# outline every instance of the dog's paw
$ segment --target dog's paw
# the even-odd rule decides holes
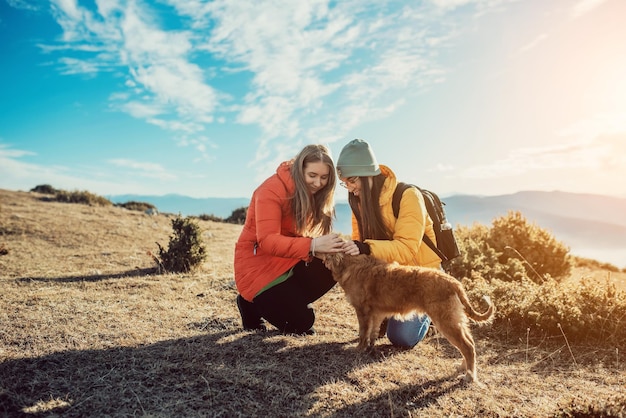
[[[463,381],[464,383],[469,385],[470,384],[476,387],[481,388],[486,388],[485,384],[478,380],[477,376],[473,375],[471,372],[467,371],[464,375],[463,377]]]
[[[470,385],[473,387],[481,389],[485,389],[487,388],[486,384],[482,382],[477,379],[469,377],[468,378],[467,374],[463,380],[466,385]]]
[[[360,352],[365,352],[369,349],[369,345],[365,343],[360,343],[356,346],[356,350]]]

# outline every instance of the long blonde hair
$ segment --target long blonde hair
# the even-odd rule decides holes
[[[306,145],[294,159],[291,172],[295,185],[295,191],[291,201],[291,205],[296,225],[296,232],[304,236],[317,236],[327,234],[332,231],[332,223],[335,216],[334,201],[334,192],[336,184],[336,169],[329,150],[325,145]],[[309,192],[305,179],[304,171],[307,163],[322,162],[329,166],[329,175],[327,184],[313,195]]]

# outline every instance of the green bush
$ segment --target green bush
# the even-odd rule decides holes
[[[44,184],[42,185],[38,185],[30,190],[30,192],[34,192],[44,194],[54,195],[58,192],[55,188],[48,184]]]
[[[170,238],[168,249],[166,250],[158,243],[160,262],[160,267],[167,272],[180,272],[185,273],[190,271],[199,266],[206,257],[206,250],[202,242],[200,228],[190,217],[184,218],[178,216],[172,220],[172,226],[174,231]]]
[[[156,206],[150,203],[145,202],[129,201],[128,202],[115,204],[115,206],[124,208],[130,210],[145,212],[147,210],[152,209],[156,209]]]
[[[55,200],[59,202],[84,204],[96,206],[108,206],[112,205],[112,202],[105,198],[91,193],[87,191],[74,191],[70,192],[63,190],[58,190],[55,196]]]
[[[614,395],[608,399],[601,399],[591,398],[582,394],[571,400],[569,404],[565,407],[560,408],[558,413],[554,414],[553,418],[579,418],[602,417],[606,418],[615,417],[626,417],[626,396],[623,394]]]
[[[539,285],[527,279],[517,282],[504,281],[496,279],[490,281],[480,278],[463,281],[471,300],[477,300],[484,295],[489,295],[495,303],[497,309],[493,328],[511,337],[525,338],[527,332],[536,339],[555,338],[561,341],[565,335],[570,343],[594,344],[622,346],[626,345],[626,293],[617,290],[614,284],[607,281],[605,284],[584,280],[573,283],[560,283],[552,278]]]
[[[48,184],[41,185],[38,185],[29,191],[48,195],[52,195],[55,197],[44,199],[50,201],[56,201],[66,203],[74,203],[91,205],[96,206],[109,206],[113,204],[112,202],[105,198],[91,193],[87,191],[68,191],[57,189]]]
[[[564,282],[563,278],[569,275],[574,258],[568,255],[568,249],[548,232],[528,223],[518,211],[494,220],[491,228],[477,223],[470,227],[459,226],[455,231],[462,255],[455,259],[447,266],[447,270],[456,278],[468,278],[463,281],[471,300],[478,300],[484,295],[490,296],[496,305],[496,313],[493,330],[500,335],[519,339],[534,338],[543,340],[553,338],[557,341],[563,341],[564,336],[572,343],[624,346],[626,342],[626,293],[618,291],[615,285],[607,280],[604,284],[587,280]]]
[[[501,253],[497,251],[489,245],[489,239],[490,231],[488,227],[480,224],[475,224],[471,227],[459,226],[455,232],[457,239],[461,255],[450,261],[445,270],[455,277],[460,278],[466,277],[471,278],[475,278],[498,279],[506,281],[518,281],[526,276],[526,272],[520,260],[514,259],[508,259],[504,264],[500,262]]]
[[[225,222],[234,224],[238,224],[241,225],[245,223],[245,221],[247,213],[247,207],[241,207],[234,210],[229,217],[225,219]]]
[[[596,260],[578,256],[572,256],[573,264],[577,267],[585,267],[591,269],[599,269],[614,272],[618,272],[622,271],[626,272],[626,268],[621,269],[610,263],[602,262]]]
[[[236,209],[232,212],[230,216],[225,219],[212,214],[210,215],[205,214],[201,214],[198,218],[202,220],[218,222],[225,223],[237,224],[241,225],[245,222],[247,211],[247,207],[243,207]]]
[[[217,216],[212,214],[202,214],[197,217],[200,219],[206,221],[221,222],[225,222],[223,218]]]
[[[459,226],[455,232],[459,246],[461,256],[450,261],[446,268],[449,273],[458,278],[466,277],[470,278],[481,277],[488,280],[497,279],[505,281],[519,281],[523,279],[529,279],[537,283],[541,283],[552,278],[559,280],[567,276],[571,270],[572,262],[568,248],[557,240],[548,232],[535,225],[529,224],[520,212],[511,212],[506,216],[495,219],[491,228],[480,224],[475,224],[471,227]]]
[[[489,246],[501,254],[499,260],[501,264],[506,264],[510,258],[522,260],[528,276],[534,281],[540,282],[550,277],[557,279],[565,278],[571,271],[572,263],[569,256],[569,248],[555,239],[551,233],[533,224],[528,223],[521,213],[517,212],[509,212],[507,216],[495,219],[488,238]]]

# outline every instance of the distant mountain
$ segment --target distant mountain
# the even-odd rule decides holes
[[[444,199],[447,210],[454,211],[455,219],[458,217],[460,223],[471,222],[475,211],[489,215],[497,212],[506,214],[506,210],[517,210],[527,215],[533,214],[539,217],[546,215],[596,221],[613,225],[618,224],[626,227],[626,198],[621,198],[589,194],[579,194],[560,192],[540,192],[526,191],[508,195],[484,197],[458,195],[452,196]]]
[[[570,246],[572,254],[608,262],[620,267],[626,267],[626,198],[621,198],[589,194],[578,194],[555,191],[549,192],[526,191],[508,195],[482,197],[469,195],[455,195],[443,198],[449,221],[454,225],[464,225],[471,226],[474,222],[490,226],[495,218],[505,216],[510,211],[519,211],[529,222],[549,231],[559,240]],[[148,202],[156,206],[159,211],[187,216],[192,215],[210,214],[224,218],[230,216],[234,210],[249,205],[249,198],[194,198],[173,194],[161,196],[124,195],[107,196],[113,203],[122,203],[130,201]],[[351,230],[350,217],[350,209],[347,203],[337,203],[335,229],[340,232],[349,234]]]
[[[466,196],[460,195],[444,198],[449,219],[454,224],[470,225],[475,222],[490,225],[495,218],[506,215],[508,211],[519,211],[528,221],[553,232],[556,238],[572,246],[592,244],[597,247],[611,249],[617,247],[626,249],[626,204],[626,199],[599,195],[556,192],[520,192],[516,194],[487,197]],[[626,250],[623,255],[626,264]]]
[[[621,198],[589,194],[578,194],[562,192],[544,192],[526,191],[513,194],[485,197],[466,195],[456,195],[443,198],[448,219],[454,226],[463,225],[470,226],[475,223],[491,226],[494,219],[504,216],[510,211],[519,211],[526,220],[552,233],[555,238],[569,246],[572,254],[611,263],[621,268],[626,267],[626,198]],[[350,217],[350,208],[345,202],[336,206],[337,220],[335,229],[348,234],[351,230]]]
[[[223,218],[229,217],[235,209],[241,208],[249,205],[249,198],[196,198],[175,194],[169,194],[160,196],[138,195],[126,194],[128,195],[118,195],[106,196],[112,203],[123,203],[131,201],[144,202],[153,204],[160,212],[178,214],[182,216],[188,216],[193,215],[198,216],[203,214],[210,215],[214,215]]]

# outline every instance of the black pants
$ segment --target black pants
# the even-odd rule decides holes
[[[308,264],[302,261],[295,265],[293,275],[285,281],[263,292],[254,298],[253,302],[259,313],[264,319],[284,333],[302,334],[310,330],[315,320],[315,313],[309,305],[327,293],[336,283],[332,277],[331,272],[323,264],[321,260],[315,258]]]

